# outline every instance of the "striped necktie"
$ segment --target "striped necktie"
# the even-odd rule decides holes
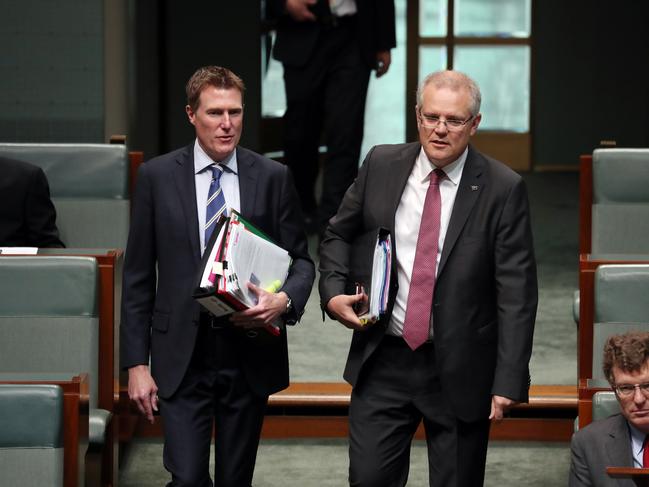
[[[226,207],[226,203],[220,183],[220,179],[223,173],[223,168],[220,164],[216,164],[208,167],[212,172],[212,178],[208,194],[206,209],[205,236],[205,246],[207,246],[212,233],[216,225],[215,224],[221,214],[227,214]]]

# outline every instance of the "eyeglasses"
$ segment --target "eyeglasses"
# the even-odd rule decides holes
[[[649,397],[649,382],[646,383],[636,384],[618,384],[613,386],[613,388],[617,394],[621,397],[627,398],[632,396],[635,392],[637,387],[645,396]]]
[[[447,129],[447,130],[456,132],[461,131],[468,122],[476,117],[472,115],[468,118],[464,120],[453,118],[442,119],[436,115],[425,115],[420,110],[419,115],[420,122],[423,127],[429,129],[433,129],[437,128],[440,123],[444,123]]]

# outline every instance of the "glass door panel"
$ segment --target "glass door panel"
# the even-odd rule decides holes
[[[419,0],[419,34],[423,37],[443,37],[447,35],[447,28],[448,4],[447,0]]]
[[[530,67],[530,46],[470,46],[462,45],[455,48],[454,61],[455,69],[465,72],[476,80],[481,89],[483,100],[481,111],[483,116],[480,128],[484,130],[507,131],[522,133],[529,131]]]
[[[531,28],[531,0],[454,0],[454,35],[458,37],[529,37]]]
[[[433,72],[446,69],[447,63],[447,49],[445,45],[435,46],[428,45],[419,47],[419,81],[421,81],[424,77]]]

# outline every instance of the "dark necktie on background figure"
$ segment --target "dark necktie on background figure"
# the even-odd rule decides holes
[[[441,199],[439,185],[445,174],[441,169],[436,169],[431,173],[429,187],[426,194],[419,231],[408,297],[403,330],[403,337],[413,351],[428,340],[434,287],[435,285],[439,235],[441,215]]]
[[[649,468],[649,436],[648,434],[645,438],[643,445],[643,468]]]
[[[223,173],[223,168],[220,164],[216,164],[208,167],[212,172],[212,180],[209,189],[206,208],[205,237],[205,246],[207,246],[212,233],[216,225],[215,224],[221,214],[224,213],[227,215],[226,208],[226,203],[220,183],[220,179]]]

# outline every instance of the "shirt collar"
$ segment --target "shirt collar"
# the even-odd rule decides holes
[[[238,172],[238,167],[236,155],[236,148],[224,161],[215,161],[208,156],[199,143],[196,138],[194,145],[194,170],[196,175],[201,172],[206,168],[218,162],[227,172],[237,174]]]
[[[446,174],[448,180],[456,186],[459,184],[468,153],[468,145],[458,159],[447,165],[442,169]],[[428,159],[422,146],[413,170],[417,180],[423,182],[428,180],[431,172],[437,167]]]

